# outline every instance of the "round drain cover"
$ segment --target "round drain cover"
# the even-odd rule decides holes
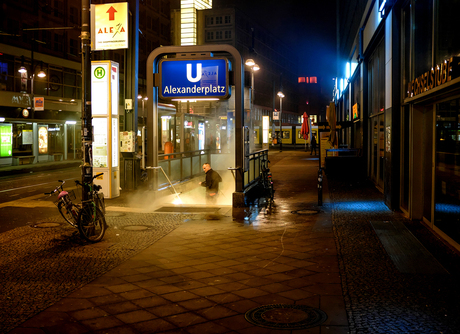
[[[41,228],[47,228],[58,227],[62,224],[58,223],[44,222],[43,223],[39,223],[32,225],[32,227]]]
[[[144,226],[140,225],[139,226],[133,225],[131,226],[127,226],[122,228],[125,230],[134,231],[140,231],[149,229],[149,227],[148,226]]]
[[[276,304],[268,305],[255,308],[249,311],[245,315],[245,319],[249,322],[257,326],[273,329],[281,329],[290,330],[305,329],[318,326],[324,322],[327,318],[326,313],[318,309],[302,305]]]

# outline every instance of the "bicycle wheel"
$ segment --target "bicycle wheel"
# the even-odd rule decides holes
[[[85,239],[90,242],[97,242],[103,239],[106,229],[106,223],[104,215],[100,209],[96,207],[94,203],[90,202],[83,206],[79,214],[78,221],[78,226],[81,236]]]
[[[64,203],[63,202],[59,202],[57,206],[58,208],[58,210],[61,215],[70,225],[75,226],[75,222],[71,211],[67,210]]]
[[[102,212],[105,216],[105,204],[104,197],[103,193],[97,193],[95,197],[94,197],[96,205]]]

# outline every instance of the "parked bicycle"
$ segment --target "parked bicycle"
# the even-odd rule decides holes
[[[87,200],[82,201],[77,224],[81,235],[87,240],[91,242],[99,242],[103,237],[107,228],[105,217],[105,206],[103,193],[99,193],[102,187],[93,183],[94,179],[104,174],[100,173],[93,176],[90,182],[81,184],[83,183],[76,181],[77,184],[82,186],[88,197]]]
[[[66,181],[57,180],[62,183],[51,192],[44,194],[51,196],[57,193],[58,199],[55,204],[63,218],[72,226],[78,229],[82,237],[88,241],[95,242],[102,240],[107,227],[105,219],[105,207],[103,193],[99,193],[102,187],[93,183],[93,179],[104,174],[101,173],[94,176],[89,183],[82,183],[76,179],[76,184],[82,186],[88,195],[88,200],[82,201],[80,205],[72,202],[76,197],[74,190],[67,192],[63,187]]]
[[[104,194],[100,191],[102,190],[102,186],[93,183],[93,180],[98,177],[102,175],[103,175],[103,173],[99,173],[99,174],[93,176],[91,182],[84,185],[79,181],[75,179],[75,183],[79,186],[85,187],[84,188],[88,195],[88,198],[94,200],[94,203],[95,201],[97,207],[105,214],[105,207]]]
[[[71,202],[76,199],[74,189],[69,192],[65,191],[63,187],[66,181],[61,180],[57,180],[62,183],[52,191],[44,194],[51,196],[56,193],[58,193],[58,200],[53,203],[57,206],[59,212],[66,221],[71,225],[76,228],[78,228],[77,224],[78,220],[78,217],[80,209],[78,205]]]
[[[269,160],[267,159],[261,159],[262,182],[267,199],[269,203],[269,209],[273,203],[274,199],[274,185],[272,175],[268,166]]]

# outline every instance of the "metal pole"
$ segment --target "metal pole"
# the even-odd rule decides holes
[[[279,120],[280,124],[280,153],[282,150],[282,140],[283,136],[282,129],[282,103],[283,97],[280,97],[280,122]]]
[[[31,90],[32,102],[31,111],[32,109],[31,117],[34,118],[35,118],[35,109],[34,90],[34,73],[35,75],[34,66],[34,49],[35,37],[35,33],[34,31],[34,36],[32,40],[31,55]],[[37,160],[38,162],[38,157]]]
[[[90,0],[82,0],[82,29],[81,33],[82,49],[82,117],[81,117],[83,162],[82,165],[82,183],[91,183],[93,171],[92,162],[92,126],[91,103],[91,78],[90,74],[91,64],[90,54],[91,50],[90,21]],[[88,195],[83,186],[82,189],[82,200],[88,200]]]

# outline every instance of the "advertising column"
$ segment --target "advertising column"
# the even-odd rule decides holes
[[[93,150],[92,155],[93,175],[105,173],[94,180],[95,184],[101,185],[105,198],[112,198],[120,196],[119,151],[119,114],[118,110],[119,106],[119,64],[111,61],[92,61],[91,69],[92,77],[92,100]]]

